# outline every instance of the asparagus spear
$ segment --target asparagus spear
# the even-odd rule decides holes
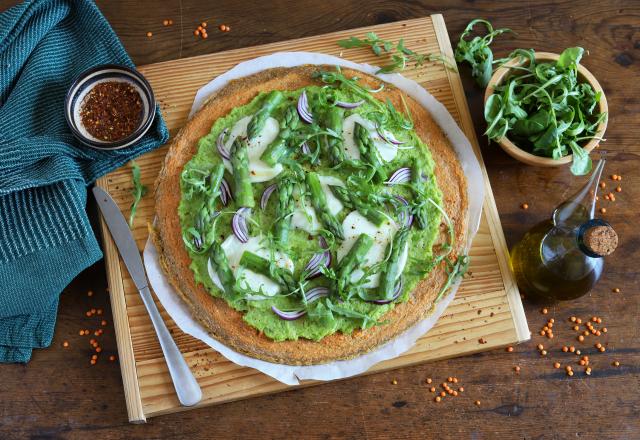
[[[288,151],[289,144],[299,124],[300,120],[295,106],[289,106],[285,112],[283,120],[280,125],[280,130],[278,136],[264,151],[260,159],[272,167],[276,165],[279,161]]]
[[[232,170],[233,168],[234,192],[237,204],[241,207],[247,207],[252,208],[255,204],[249,172],[249,161],[246,141],[236,138],[230,150]]]
[[[398,276],[401,274],[399,264],[400,257],[404,250],[407,243],[409,231],[406,227],[397,231],[389,246],[392,246],[391,253],[386,265],[381,274],[379,289],[380,295],[385,299],[389,299],[393,296]]]
[[[296,290],[296,284],[292,273],[280,267],[272,266],[268,260],[249,251],[244,251],[240,260],[240,265],[251,271],[270,277],[289,292]]]
[[[342,163],[345,158],[343,147],[342,134],[343,129],[342,126],[344,113],[343,109],[334,106],[328,109],[325,115],[325,124],[326,128],[332,130],[341,137],[337,138],[327,136],[326,142],[327,148],[327,154],[334,165]]]
[[[334,194],[348,209],[352,210],[356,209],[361,214],[375,225],[379,226],[387,219],[376,207],[357,197],[345,187],[339,186],[330,186],[331,189]]]
[[[215,202],[218,198],[220,194],[220,185],[224,175],[225,168],[223,163],[219,163],[212,171],[209,177],[209,190],[208,188],[209,197],[207,201],[208,211],[212,214],[215,210]]]
[[[368,252],[372,246],[374,240],[369,235],[362,233],[358,238],[347,254],[342,258],[338,264],[338,292],[343,292],[350,281],[352,272],[359,267],[364,261]]]
[[[376,172],[377,177],[381,181],[387,180],[387,173],[384,169],[383,165],[378,155],[377,149],[367,129],[357,122],[355,122],[354,131],[354,137],[362,158],[366,162],[373,166]]]
[[[293,192],[295,184],[293,179],[289,177],[281,179],[278,184],[278,204],[276,208],[276,212],[277,220],[275,224],[275,240],[281,245],[287,244],[289,231],[291,226],[291,215],[295,208],[293,197]]]
[[[344,240],[344,234],[342,226],[335,216],[331,214],[328,208],[326,198],[321,186],[318,176],[315,172],[308,172],[306,175],[306,182],[311,194],[312,202],[317,215],[324,226],[340,240]]]
[[[267,120],[273,111],[281,102],[284,98],[283,94],[279,91],[276,90],[269,93],[265,98],[261,108],[253,117],[250,121],[247,127],[247,135],[249,140],[255,139],[262,130]]]
[[[424,168],[423,161],[417,158],[413,162],[411,172],[411,186],[415,196],[418,200],[423,199],[426,191],[426,183],[422,177]],[[426,203],[421,203],[416,210],[415,214],[418,225],[420,229],[426,229],[428,221]]]
[[[226,255],[219,242],[216,239],[212,244],[210,250],[210,257],[213,264],[212,264],[224,288],[225,293],[231,295],[235,290],[235,278],[228,262]]]

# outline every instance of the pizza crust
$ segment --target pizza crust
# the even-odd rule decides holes
[[[293,90],[319,83],[310,77],[317,70],[333,70],[333,66],[304,65],[292,68],[272,68],[231,82],[211,96],[206,103],[187,123],[172,141],[162,169],[156,181],[155,192],[156,226],[150,233],[158,251],[161,266],[169,281],[189,307],[193,315],[215,339],[243,354],[266,361],[291,365],[312,365],[353,358],[368,352],[402,333],[432,312],[436,296],[447,279],[445,268],[441,265],[433,269],[426,279],[420,282],[408,301],[397,305],[381,318],[389,323],[362,331],[358,329],[349,335],[336,333],[317,341],[302,339],[277,342],[270,339],[244,321],[241,313],[231,308],[224,299],[211,296],[201,284],[197,284],[190,268],[191,260],[184,246],[178,210],[181,199],[180,175],[184,166],[197,151],[198,140],[208,134],[214,122],[229,113],[232,109],[249,103],[259,92],[275,90]],[[465,177],[456,155],[443,132],[426,109],[413,99],[405,96],[406,102],[413,117],[416,132],[430,150],[436,165],[435,174],[443,196],[443,204],[454,225],[456,241],[453,256],[465,245],[468,217],[468,201]],[[375,96],[383,100],[390,99],[397,108],[402,108],[401,91],[387,83],[384,90]],[[359,71],[344,68],[343,73],[347,76],[357,75],[366,87],[377,88],[380,83],[379,79]],[[438,242],[444,242],[446,227],[442,223]]]

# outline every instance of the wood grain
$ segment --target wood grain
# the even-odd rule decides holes
[[[142,0],[97,0],[100,7],[136,63],[140,65],[332,32],[341,30],[443,13],[453,45],[471,18],[488,17],[496,26],[512,28],[518,36],[497,38],[491,46],[498,57],[518,47],[556,52],[579,43],[590,51],[584,62],[606,90],[612,115],[603,146],[611,153],[605,174],[622,174],[622,190],[614,203],[602,201],[608,219],[621,237],[621,247],[607,260],[604,278],[589,295],[571,302],[549,305],[549,315],[540,315],[540,305],[524,301],[529,324],[534,333],[533,340],[508,353],[501,349],[288,392],[154,418],[143,427],[128,424],[120,368],[105,359],[116,351],[103,262],[94,265],[75,280],[62,294],[55,336],[51,348],[36,350],[28,365],[0,365],[0,439],[69,439],[230,438],[253,439],[277,438],[346,439],[428,438],[447,439],[548,439],[593,438],[629,440],[640,438],[640,331],[637,322],[640,294],[640,237],[636,229],[640,201],[640,127],[637,116],[640,112],[640,6],[636,0],[484,1],[450,0],[439,2],[389,0],[259,1],[220,0],[213,2],[190,0],[154,2]],[[465,66],[461,70],[465,92],[509,247],[529,228],[547,216],[556,204],[581,185],[565,168],[551,170],[521,165],[483,137],[482,95]],[[593,338],[580,345],[566,320],[571,315],[585,318],[599,314],[608,328],[606,353],[594,353]],[[465,395],[436,405],[423,382],[430,376],[437,383],[456,374],[465,388]],[[102,308],[108,324],[99,340],[103,350],[97,366],[90,366],[89,337],[78,336],[79,329],[101,327],[99,318],[85,318],[87,308]],[[559,350],[564,345],[574,345],[590,355],[594,373],[588,378],[577,365],[571,379],[551,366],[556,361],[566,364],[573,359]],[[205,18],[212,28],[226,22],[233,30],[226,34],[210,31],[208,40],[194,40],[192,30]],[[543,339],[535,333],[550,316],[556,319],[555,340]],[[550,355],[542,358],[534,346],[543,342]],[[17,0],[0,0],[0,11],[13,5]],[[175,26],[163,28],[162,19],[173,18]],[[89,205],[92,220],[98,219],[93,204]],[[518,207],[525,201],[531,206],[527,212]],[[514,365],[523,367],[519,375],[513,374]],[[622,362],[618,369],[611,366],[613,359]],[[621,288],[621,294],[610,293],[615,286]],[[155,32],[151,40],[145,36],[147,30]],[[61,347],[65,339],[71,344],[67,350]],[[87,298],[89,288],[96,294]]]
[[[518,292],[508,267],[508,253],[494,202],[487,196],[480,228],[470,252],[471,259],[470,276],[464,280],[456,298],[434,329],[419,340],[414,348],[397,358],[376,365],[368,373],[379,372],[428,361],[467,354],[529,340],[529,332]],[[421,52],[444,53],[452,60],[452,52],[442,15],[436,16],[250,48],[144,66],[139,68],[151,84],[160,100],[168,127],[174,131],[185,123],[195,92],[214,77],[247,59],[280,51],[306,50],[343,56],[358,62],[372,64],[378,61],[370,51],[363,49],[343,51],[334,42],[351,34],[363,34],[372,31],[389,40],[403,39]],[[153,328],[137,291],[112,243],[107,231],[102,229],[108,246],[105,255],[110,276],[113,268],[121,280],[109,279],[114,315],[127,317],[129,328],[121,328],[116,321],[116,338],[122,342],[119,352],[130,421],[142,421],[146,418],[181,410]],[[174,337],[197,377],[203,390],[202,406],[226,402],[290,388],[254,370],[232,364],[199,341],[181,332],[157,302]],[[480,152],[475,140],[458,73],[447,70],[441,63],[429,63],[420,68],[407,71],[407,76],[412,77],[444,103],[459,122],[463,113],[467,117],[463,125],[479,157]],[[113,195],[125,215],[132,203],[130,169],[123,167],[100,179],[97,183]],[[146,225],[154,220],[153,198],[142,199],[138,207],[134,235],[140,249],[144,248],[148,237]],[[135,161],[141,168],[143,183],[151,185],[163,164],[166,148],[146,154]],[[486,193],[490,193],[488,178],[485,171]]]

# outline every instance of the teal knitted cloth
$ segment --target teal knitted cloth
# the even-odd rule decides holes
[[[155,124],[146,136],[133,147],[107,152],[84,147],[73,138],[66,124],[63,111],[65,95],[74,78],[89,67],[106,63],[133,65],[117,37],[94,3],[87,0],[35,0],[22,3],[0,14],[0,362],[27,362],[34,348],[46,347],[51,343],[56,316],[59,294],[78,273],[101,258],[101,252],[86,215],[87,186],[100,176],[124,164],[133,158],[162,144],[168,139],[168,132],[157,109]]]

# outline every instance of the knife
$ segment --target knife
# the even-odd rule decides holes
[[[198,403],[202,397],[202,391],[170,334],[157,308],[150,291],[147,278],[140,254],[128,224],[117,205],[106,191],[99,187],[95,186],[92,191],[113,239],[148,312],[157,335],[180,403],[184,406],[192,406]]]

